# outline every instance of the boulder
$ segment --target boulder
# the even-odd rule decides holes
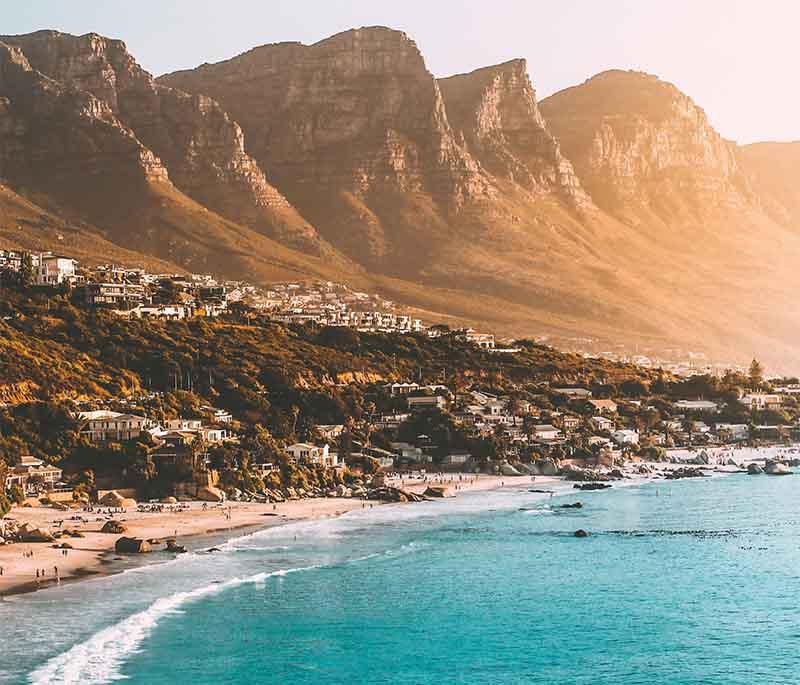
[[[749,475],[759,475],[764,473],[762,467],[755,463],[750,463],[747,467],[747,471]]]
[[[675,480],[687,478],[694,478],[709,477],[701,468],[695,468],[683,467],[678,469],[666,472],[665,479],[670,480]]]
[[[588,482],[606,481],[610,480],[609,476],[589,469],[585,469],[572,465],[568,465],[561,469],[561,473],[567,481]]]
[[[591,483],[579,483],[574,485],[573,488],[585,491],[600,490],[612,488],[611,484],[603,483],[589,482]]]
[[[107,493],[101,498],[99,500],[99,504],[104,506],[117,507],[122,507],[125,500],[125,498],[116,491],[112,490]]]
[[[579,509],[583,508],[583,504],[581,502],[577,502],[575,503],[569,504],[565,504],[561,505],[560,509]]]
[[[579,538],[586,538],[590,535],[589,534],[588,532],[582,529],[578,529],[574,534],[574,537]]]
[[[515,467],[508,463],[504,463],[500,465],[500,473],[505,476],[521,476],[522,474]]]
[[[178,500],[174,497],[172,496],[168,496],[170,497],[165,497],[160,500],[160,503],[165,504],[177,504]]]
[[[168,552],[179,553],[186,553],[187,551],[186,546],[178,545],[176,539],[171,538],[166,541],[166,549]]]
[[[535,475],[555,476],[558,475],[558,466],[554,460],[550,458],[542,459],[535,462],[534,467]]]
[[[769,475],[783,476],[784,475],[792,475],[793,473],[789,467],[784,464],[780,462],[771,461],[767,461],[765,465],[764,472]]]
[[[115,551],[119,554],[135,554],[148,553],[152,551],[151,545],[145,540],[139,538],[121,537],[115,542]]]
[[[26,523],[19,528],[18,535],[20,542],[52,542],[55,540],[55,536],[48,530],[44,528],[35,527]]]
[[[208,502],[224,502],[226,498],[225,494],[221,489],[211,486],[206,486],[198,489],[197,494],[197,499]]]
[[[426,497],[439,498],[449,498],[455,496],[451,489],[446,486],[437,486],[431,485],[425,490],[424,494]]]
[[[61,502],[54,501],[50,501],[50,506],[55,509],[59,511],[68,511],[70,507],[66,504]]]
[[[121,522],[114,520],[110,520],[105,523],[101,529],[100,533],[111,534],[115,534],[120,535],[125,533],[127,529]]]

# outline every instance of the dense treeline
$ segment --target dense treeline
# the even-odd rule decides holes
[[[477,384],[485,390],[534,400],[540,409],[566,409],[571,401],[550,391],[551,387],[577,385],[591,388],[596,397],[658,397],[666,409],[671,398],[689,396],[725,399],[753,380],[736,374],[722,379],[699,377],[680,382],[663,372],[558,352],[525,340],[516,343],[522,350],[514,355],[482,351],[453,333],[432,339],[422,335],[360,333],[349,328],[287,327],[238,308],[220,320],[200,318],[172,322],[124,319],[105,311],[85,308],[79,292],[57,292],[16,286],[0,289],[0,401],[9,405],[0,411],[0,458],[11,465],[23,454],[32,454],[86,474],[88,480],[103,470],[123,471],[139,484],[153,477],[147,444],[97,448],[78,435],[71,400],[128,399],[120,411],[139,411],[156,418],[197,416],[202,403],[229,410],[240,423],[241,445],[214,453],[215,466],[232,473],[249,461],[276,460],[281,443],[314,437],[315,425],[347,423],[353,438],[363,417],[403,406],[403,401],[390,401],[378,389],[386,381],[405,380],[445,384],[457,394]],[[482,456],[494,456],[491,441],[477,444],[456,425],[419,426],[410,424],[401,433],[433,432],[443,447],[462,447]]]

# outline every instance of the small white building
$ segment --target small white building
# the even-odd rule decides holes
[[[741,404],[751,410],[763,411],[764,410],[777,410],[781,408],[783,403],[781,396],[776,394],[752,393],[743,397],[739,400]]]
[[[593,428],[598,431],[606,431],[610,432],[614,430],[616,424],[611,420],[602,416],[595,416],[590,419],[590,422]]]
[[[637,431],[629,429],[621,429],[623,430],[618,430],[612,433],[612,440],[618,445],[639,445],[639,434]]]
[[[36,284],[43,286],[56,286],[65,283],[73,283],[76,278],[76,271],[77,261],[67,257],[49,254],[39,255],[38,264],[36,271]]]
[[[683,411],[689,411],[705,413],[716,413],[719,407],[717,403],[711,401],[701,400],[680,400],[674,403],[674,407],[678,410]]]
[[[32,456],[23,456],[19,465],[10,468],[6,476],[5,489],[7,490],[14,486],[19,486],[25,492],[36,489],[39,484],[44,489],[52,489],[54,485],[60,481],[62,476],[62,470]]]
[[[433,395],[431,396],[409,397],[406,399],[408,408],[412,410],[437,409],[443,409],[447,407],[447,402],[445,398],[438,395]]]
[[[330,452],[329,446],[327,444],[321,447],[308,443],[296,443],[287,447],[286,451],[294,461],[320,465],[327,468],[338,466],[338,454]]]
[[[563,436],[560,430],[552,425],[548,424],[538,424],[533,427],[533,439],[541,441],[553,441],[558,440]]]
[[[80,434],[85,436],[93,442],[120,442],[138,438],[147,429],[153,427],[154,423],[146,417],[105,410],[82,412],[77,416],[81,424]]]

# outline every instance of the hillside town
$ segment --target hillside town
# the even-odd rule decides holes
[[[294,406],[290,408],[292,426],[266,439],[256,433],[274,426],[255,424],[252,418],[205,402],[182,372],[173,374],[165,389],[137,395],[84,397],[67,401],[60,425],[64,441],[91,454],[91,475],[68,458],[50,459],[48,454],[3,453],[9,467],[3,484],[10,499],[18,503],[55,493],[66,499],[125,489],[138,498],[167,497],[221,501],[227,498],[276,502],[292,498],[343,493],[353,482],[363,497],[364,475],[410,473],[492,473],[510,476],[553,475],[572,468],[611,469],[633,459],[664,461],[678,456],[708,464],[708,449],[770,444],[783,445],[800,439],[800,383],[795,379],[768,381],[755,360],[748,374],[730,370],[722,381],[706,375],[666,381],[558,385],[551,380],[503,388],[479,379],[405,377],[386,382],[364,381],[357,389],[367,410],[353,417],[339,411],[336,424]],[[60,255],[1,251],[0,268],[3,283],[67,293],[87,310],[107,310],[123,320],[186,321],[199,317],[223,321],[257,319],[279,326],[349,329],[358,334],[400,334],[428,339],[447,338],[480,354],[511,359],[524,348],[497,345],[492,334],[430,326],[399,312],[394,303],[332,283],[276,283],[268,289],[196,275],[160,275],[109,265],[81,269],[76,260]],[[111,455],[125,455],[125,467],[105,468]],[[298,478],[298,467],[322,474],[313,485],[306,474]],[[12,411],[15,405],[6,401],[0,407]]]

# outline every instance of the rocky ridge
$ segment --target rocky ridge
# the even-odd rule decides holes
[[[566,89],[542,101],[540,107],[551,129],[574,166],[584,185],[597,203],[613,215],[628,218],[630,210],[645,207],[670,218],[677,214],[721,206],[739,207],[746,204],[750,193],[736,157],[735,145],[723,139],[711,126],[704,111],[674,86],[648,74],[630,71],[613,70],[596,75],[581,85]]]
[[[454,130],[462,137],[468,149],[490,173],[541,193],[555,193],[579,206],[588,206],[592,202],[583,189],[570,161],[562,154],[559,143],[550,132],[537,104],[535,91],[529,77],[525,60],[517,59],[500,65],[479,69],[470,73],[437,80],[445,100],[449,120]]]
[[[182,91],[157,84],[151,75],[139,66],[122,41],[109,39],[95,34],[75,36],[54,31],[41,31],[29,35],[0,37],[5,42],[18,48],[34,69],[68,87],[90,93],[106,104],[114,115],[132,130],[141,143],[161,159],[173,183],[190,197],[220,214],[292,245],[316,252],[320,249],[319,238],[313,227],[301,217],[278,190],[270,184],[261,168],[245,151],[244,136],[241,129],[216,102],[206,95],[190,95]]]

